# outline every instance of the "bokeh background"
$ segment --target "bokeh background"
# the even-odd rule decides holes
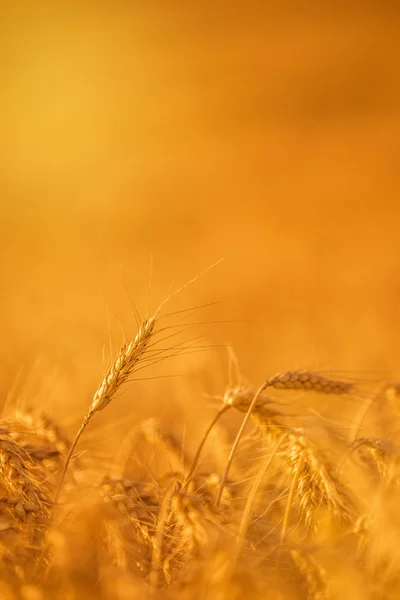
[[[0,334],[0,373],[5,397],[19,374],[36,368],[52,402],[84,407],[103,369],[102,348],[108,349],[109,320],[115,337],[121,336],[118,320],[129,336],[136,328],[127,288],[142,314],[148,308],[150,263],[153,256],[151,299],[153,309],[172,285],[179,286],[222,257],[224,261],[176,297],[167,310],[178,310],[210,302],[224,301],[196,314],[195,320],[231,322],[203,324],[193,335],[204,334],[204,344],[217,347],[187,357],[182,373],[185,385],[149,381],[146,398],[162,403],[161,389],[212,393],[227,380],[227,352],[223,345],[232,343],[244,374],[256,384],[277,370],[308,367],[357,373],[396,373],[399,369],[399,281],[400,83],[399,39],[400,11],[395,2],[174,2],[82,1],[76,2],[4,2],[2,8],[0,43],[2,47],[1,113]],[[175,372],[172,366],[164,365],[164,374]]]

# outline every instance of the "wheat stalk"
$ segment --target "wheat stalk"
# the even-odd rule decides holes
[[[252,412],[256,406],[258,401],[261,396],[262,392],[266,389],[268,382],[264,382],[258,389],[255,394],[248,408],[239,430],[237,434],[231,449],[224,472],[222,476],[221,481],[216,500],[216,508],[218,508],[220,503],[224,488],[225,487],[229,472],[235,453],[246,426],[251,416]]]
[[[234,567],[235,567],[244,541],[249,524],[253,505],[255,501],[257,492],[266,473],[278,451],[279,448],[284,440],[286,433],[283,433],[277,440],[275,445],[272,449],[270,454],[266,455],[251,488],[242,514],[240,523],[237,534],[235,553],[232,562]]]
[[[54,503],[57,504],[69,463],[75,448],[83,432],[95,413],[102,410],[107,407],[123,383],[125,383],[130,375],[133,371],[142,357],[149,343],[154,331],[156,316],[144,319],[134,339],[127,345],[122,346],[118,354],[100,384],[94,395],[93,400],[85,416],[70,448],[64,466],[55,497]]]
[[[217,422],[222,415],[229,409],[229,405],[223,405],[220,409],[210,423],[204,433],[198,448],[192,460],[191,465],[187,474],[183,486],[186,490],[196,470],[200,457],[203,448],[210,433]]]

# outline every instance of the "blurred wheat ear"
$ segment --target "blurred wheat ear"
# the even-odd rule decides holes
[[[144,319],[134,339],[127,345],[122,346],[118,354],[104,377],[94,395],[93,400],[85,416],[69,450],[55,496],[54,503],[57,505],[65,477],[72,455],[81,436],[86,427],[95,413],[104,409],[110,403],[122,384],[126,382],[129,376],[145,353],[154,332],[157,313],[151,317]]]

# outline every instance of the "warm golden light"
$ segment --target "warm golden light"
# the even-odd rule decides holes
[[[0,274],[3,292],[0,297],[0,375],[5,428],[13,435],[0,440],[4,465],[17,455],[23,477],[30,478],[23,448],[38,442],[17,433],[34,426],[12,408],[16,402],[40,408],[74,435],[124,337],[131,341],[145,312],[153,315],[163,298],[223,257],[223,261],[170,299],[159,314],[211,304],[187,317],[180,313],[165,318],[165,326],[183,325],[177,344],[193,344],[199,352],[185,353],[142,372],[151,379],[129,384],[122,396],[94,418],[78,443],[61,495],[62,510],[75,505],[83,512],[63,517],[76,537],[54,525],[50,534],[53,556],[46,557],[50,584],[38,583],[23,559],[9,569],[0,552],[1,592],[5,598],[40,599],[58,586],[62,598],[127,598],[160,585],[169,598],[216,597],[262,598],[267,585],[283,598],[306,597],[305,571],[312,571],[301,535],[322,549],[316,559],[330,576],[330,596],[339,598],[352,582],[346,597],[366,598],[373,588],[386,598],[398,597],[398,559],[391,539],[375,555],[371,545],[380,527],[397,532],[395,475],[390,475],[376,500],[374,525],[365,533],[366,510],[351,506],[352,535],[332,516],[342,500],[311,516],[319,535],[309,538],[303,530],[301,501],[296,497],[298,480],[274,476],[271,486],[281,485],[284,501],[259,520],[266,531],[275,531],[267,541],[249,525],[272,499],[247,453],[268,447],[273,468],[288,441],[297,447],[292,466],[300,475],[318,451],[332,450],[335,469],[342,459],[355,497],[372,494],[371,478],[342,456],[351,451],[351,435],[370,439],[360,452],[378,454],[377,437],[397,447],[396,387],[381,393],[382,382],[395,380],[400,367],[398,350],[399,192],[400,76],[398,50],[400,14],[394,3],[311,3],[297,6],[289,2],[95,2],[87,0],[72,3],[26,2],[4,5],[0,28],[3,55],[1,84]],[[255,449],[245,444],[230,472],[243,494],[232,509],[230,481],[219,494],[231,521],[240,525],[240,544],[233,567],[225,568],[235,529],[212,534],[196,567],[214,574],[207,586],[197,571],[185,589],[176,563],[166,563],[161,541],[168,536],[168,488],[153,513],[150,556],[135,558],[136,546],[115,516],[106,523],[110,557],[100,543],[91,545],[90,514],[104,520],[103,508],[83,485],[121,468],[121,458],[133,451],[127,431],[146,431],[147,442],[140,442],[136,463],[127,459],[125,476],[148,486],[147,468],[153,482],[183,467],[176,455],[156,473],[154,454],[173,433],[191,461],[218,407],[227,387],[255,389],[278,371],[303,371],[359,382],[363,390],[344,398],[316,398],[309,390],[278,392],[279,398],[302,409],[300,428],[312,414],[309,437],[281,439],[276,430]],[[241,420],[223,414],[205,443],[204,467],[214,474],[207,493],[213,498]],[[35,510],[15,513],[10,501],[22,491],[17,487],[10,494],[1,473],[0,498],[0,546],[11,547],[2,532],[34,519]],[[171,492],[170,502],[182,535],[181,568],[195,560],[187,541],[187,489]],[[57,459],[48,455],[46,494],[54,494],[69,442],[65,441]],[[83,560],[98,551],[98,571],[77,574],[71,557],[80,553]],[[157,418],[164,434],[151,438],[141,422]],[[321,434],[325,424],[322,413],[346,447]],[[36,491],[26,491],[22,504],[37,505]],[[73,483],[73,464],[89,460]],[[43,548],[40,533],[25,547]],[[205,540],[204,522],[198,530],[195,546]],[[333,566],[345,554],[352,557],[348,565]],[[117,589],[111,589],[107,567],[115,576]],[[386,501],[388,508],[387,524],[379,511]],[[35,430],[47,452],[55,439],[44,441]],[[233,584],[235,567],[240,571],[240,583]],[[232,381],[239,370],[248,381]],[[252,580],[260,569],[260,589]],[[249,478],[261,488],[244,487]],[[384,400],[367,408],[375,395]],[[117,551],[123,538],[126,555]],[[192,507],[198,521],[202,508]],[[300,534],[292,532],[297,517]]]

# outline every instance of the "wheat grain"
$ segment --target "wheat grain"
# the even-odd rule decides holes
[[[204,433],[199,446],[192,460],[192,462],[185,479],[184,488],[187,488],[193,475],[194,474],[198,464],[202,450],[205,444],[210,433],[217,422],[224,413],[229,409],[229,405],[223,405],[220,409],[216,414],[208,426]]]
[[[190,463],[189,458],[184,451],[180,442],[175,436],[164,428],[158,420],[152,418],[141,423],[140,427],[140,431],[147,442],[154,446],[156,440],[163,445],[167,453],[170,466],[172,470],[186,470]]]
[[[142,357],[151,339],[154,329],[156,317],[153,316],[144,320],[135,337],[129,344],[122,347],[107,373],[105,375],[96,391],[88,412],[89,417],[96,412],[104,409],[111,401],[121,386],[126,381],[133,371],[138,362]]]

